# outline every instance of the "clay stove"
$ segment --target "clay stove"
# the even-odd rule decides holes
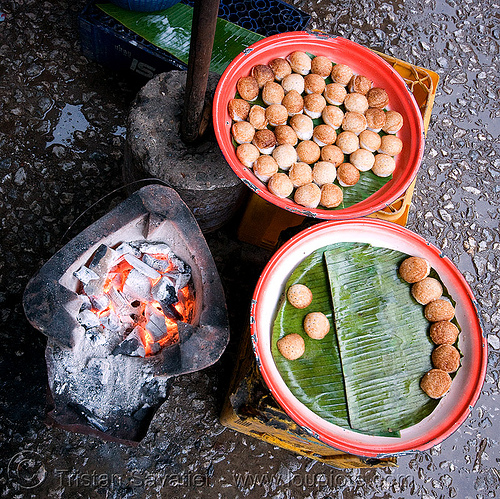
[[[142,439],[155,412],[167,396],[172,377],[204,368],[217,361],[226,347],[229,337],[228,319],[222,286],[207,244],[192,214],[174,190],[158,185],[150,185],[139,190],[116,208],[82,232],[54,255],[30,281],[24,293],[24,308],[30,323],[47,336],[46,357],[50,395],[49,422],[70,430],[96,434],[106,439],[134,443]]]

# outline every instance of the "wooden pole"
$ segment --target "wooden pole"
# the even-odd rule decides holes
[[[215,35],[217,18],[220,0],[195,0],[194,6],[191,38],[184,103],[184,110],[181,123],[181,138],[186,143],[191,143],[197,140],[203,133],[208,123],[208,119],[203,120],[204,114],[205,98],[211,58]]]

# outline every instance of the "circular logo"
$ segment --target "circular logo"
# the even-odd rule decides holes
[[[14,455],[9,462],[8,467],[8,475],[10,479],[16,483],[22,488],[29,489],[34,488],[41,484],[46,477],[47,473],[40,454],[36,452],[28,450],[24,450]]]

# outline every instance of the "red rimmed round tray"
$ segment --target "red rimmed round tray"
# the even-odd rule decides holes
[[[441,442],[450,435],[464,422],[478,398],[485,378],[487,359],[487,343],[482,331],[476,302],[471,289],[458,269],[440,250],[412,231],[393,223],[371,219],[323,222],[303,231],[291,239],[276,252],[264,270],[258,282],[253,296],[250,322],[253,346],[261,374],[276,400],[292,419],[328,445],[352,454],[369,457],[377,457],[427,449]],[[315,250],[337,242],[359,242],[392,249],[405,253],[426,258],[441,280],[456,303],[456,317],[461,328],[459,347],[463,356],[461,366],[454,379],[450,390],[430,415],[417,424],[402,430],[400,438],[365,435],[339,427],[321,418],[296,399],[283,380],[274,362],[271,350],[272,328],[277,307],[288,278],[295,267],[307,256]]]
[[[252,45],[232,61],[221,77],[214,98],[213,119],[216,136],[220,147],[228,163],[241,180],[258,195],[275,205],[292,212],[306,216],[329,220],[342,220],[366,216],[389,206],[405,192],[415,177],[420,166],[424,148],[424,130],[422,118],[419,108],[413,96],[396,70],[371,50],[344,38],[304,32],[289,32],[268,37]],[[302,50],[314,55],[323,55],[329,57],[333,62],[348,64],[356,74],[365,75],[373,81],[373,85],[384,88],[388,93],[390,101],[388,108],[400,112],[404,118],[404,126],[397,134],[403,142],[403,150],[396,158],[396,169],[391,180],[376,192],[364,200],[345,208],[331,210],[318,208],[314,209],[306,208],[287,198],[283,199],[273,195],[261,181],[256,178],[251,169],[247,168],[238,160],[231,137],[231,119],[228,112],[228,103],[236,94],[236,83],[240,77],[249,75],[253,66],[257,64],[266,64],[278,57],[284,57],[296,50]]]

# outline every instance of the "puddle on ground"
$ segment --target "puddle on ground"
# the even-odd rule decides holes
[[[85,132],[89,127],[89,123],[85,117],[81,109],[83,105],[78,105],[66,104],[62,111],[58,121],[53,131],[53,140],[46,143],[46,148],[55,145],[69,146],[73,145],[75,131]]]

